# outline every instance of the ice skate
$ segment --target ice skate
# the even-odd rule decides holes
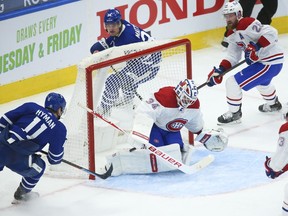
[[[30,191],[31,192],[26,192],[24,188],[20,185],[17,189],[15,193],[14,194],[14,201],[13,199],[12,204],[18,204],[29,201],[35,199],[39,197],[39,193]]]
[[[275,102],[273,105],[270,105],[267,103],[264,104],[259,106],[258,108],[260,112],[273,112],[278,111],[282,109],[282,106],[278,99],[278,97],[276,97]]]
[[[242,115],[241,109],[240,109],[235,113],[233,113],[229,111],[225,113],[219,117],[218,118],[218,125],[226,124],[237,123],[241,123],[241,119]]]

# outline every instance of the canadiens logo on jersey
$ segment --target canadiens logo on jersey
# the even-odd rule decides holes
[[[180,131],[187,122],[189,120],[185,119],[182,119],[182,118],[180,119],[175,119],[167,123],[166,126],[167,130],[171,131],[172,132],[176,132]]]

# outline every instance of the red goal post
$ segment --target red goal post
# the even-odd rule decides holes
[[[74,92],[65,117],[63,122],[67,124],[68,138],[66,146],[65,155],[67,159],[80,163],[84,166],[88,167],[91,171],[95,172],[95,163],[97,150],[97,146],[103,146],[104,144],[97,141],[97,129],[95,129],[95,120],[94,116],[85,112],[82,116],[83,109],[75,104],[81,103],[91,109],[96,110],[103,97],[104,86],[108,76],[114,74],[122,70],[130,60],[138,59],[142,57],[144,58],[155,53],[161,53],[162,57],[160,65],[160,71],[152,81],[148,81],[140,85],[137,91],[144,99],[147,93],[155,90],[165,85],[176,85],[181,80],[187,78],[192,80],[192,61],[191,44],[188,39],[181,39],[177,40],[154,41],[131,44],[119,47],[114,47],[92,55],[82,61],[78,66],[78,73]],[[115,107],[115,109],[121,109],[122,114],[117,113],[117,116],[112,116],[111,118],[124,115],[130,112],[133,116],[133,112],[127,108]],[[193,134],[188,133],[189,144],[193,143]],[[135,97],[132,102],[135,107]],[[94,179],[94,176],[89,176],[90,179]],[[120,118],[119,123],[124,123]],[[140,67],[140,65],[135,65],[135,67]]]

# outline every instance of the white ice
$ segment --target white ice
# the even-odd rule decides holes
[[[216,159],[209,167],[194,175],[186,175],[178,171],[151,175],[125,175],[104,180],[99,179],[95,181],[79,179],[70,179],[52,178],[44,175],[34,190],[41,194],[41,198],[24,205],[17,206],[11,205],[13,194],[22,178],[5,168],[0,174],[0,216],[37,215],[45,216],[58,215],[78,216],[83,215],[143,216],[150,215],[178,215],[209,216],[213,215],[230,216],[274,216],[281,215],[281,210],[284,187],[288,178],[285,173],[276,180],[267,179],[263,165],[266,155],[270,155],[275,151],[278,137],[278,130],[283,121],[281,117],[281,112],[272,114],[263,114],[258,111],[258,106],[264,102],[257,91],[253,90],[243,93],[243,104],[242,108],[243,116],[241,124],[223,127],[229,137],[229,147],[220,153],[213,153]],[[206,128],[217,128],[216,121],[217,117],[227,111],[227,107],[225,99],[225,84],[223,84],[210,88],[206,86],[199,90],[199,96],[204,117]],[[198,85],[205,82],[207,75],[214,65],[217,66],[225,54],[225,50],[219,45],[213,47],[193,52],[193,78]],[[288,69],[287,58],[281,73],[273,81],[276,87],[279,100],[284,104],[288,102],[287,91]],[[28,101],[32,101],[42,104],[47,92],[0,105],[0,115],[11,109]],[[53,90],[62,94],[70,101],[73,88],[73,85]],[[194,157],[194,161],[210,153],[202,147],[198,147]],[[284,48],[284,53],[288,54],[287,35],[280,35],[280,43]],[[225,76],[228,77],[241,68],[239,67]]]

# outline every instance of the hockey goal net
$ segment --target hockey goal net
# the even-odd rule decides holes
[[[129,131],[136,127],[140,130],[144,128],[141,132],[149,136],[149,126],[145,124],[145,119],[141,122],[134,122],[135,110],[138,104],[152,93],[164,86],[174,86],[178,84],[180,80],[187,78],[192,79],[192,66],[191,45],[189,39],[182,39],[180,40],[175,40],[155,41],[136,43],[119,47],[110,48],[92,55],[82,61],[78,66],[78,73],[73,94],[64,118],[64,124],[66,125],[68,133],[67,141],[65,145],[65,159],[97,172],[95,168],[102,163],[105,163],[105,154],[109,154],[123,144],[127,144],[127,137],[100,119],[95,118],[78,104],[84,105],[100,114],[122,128]],[[86,174],[79,170],[71,168],[66,165],[65,172],[68,176],[82,176]]]

